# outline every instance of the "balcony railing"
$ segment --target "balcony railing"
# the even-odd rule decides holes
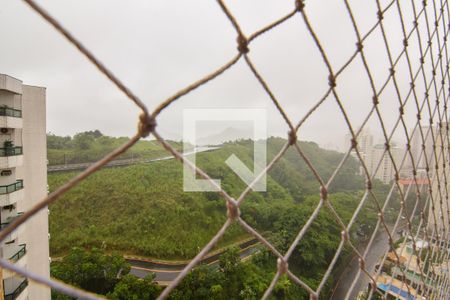
[[[18,251],[13,255],[9,258],[9,260],[15,262],[19,260],[21,258],[26,254],[26,244],[20,244],[19,247],[20,247]]]
[[[18,190],[23,189],[23,180],[17,180],[16,183],[15,183],[8,185],[0,186],[0,195],[4,194],[8,194],[14,192]]]
[[[5,292],[4,299],[5,300],[14,300],[18,298],[18,297],[22,292],[28,285],[28,280],[26,279],[24,279],[16,289],[11,293],[7,294]]]
[[[1,148],[0,149],[0,157],[14,156],[18,155],[22,155],[23,153],[23,148],[19,146],[15,146],[17,147]]]
[[[20,110],[7,107],[0,107],[0,116],[7,116],[21,118],[22,116],[22,111]]]
[[[7,218],[8,219],[4,222],[0,223],[0,229],[4,229],[6,227],[18,217],[24,213],[22,212],[18,212],[15,216]]]

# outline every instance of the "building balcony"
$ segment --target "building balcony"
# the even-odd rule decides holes
[[[23,212],[19,212],[7,218],[5,222],[0,223],[0,230],[5,228],[11,223],[18,217],[23,214]]]
[[[0,167],[1,169],[18,167],[18,166],[22,166],[23,162],[23,148],[19,146],[15,146],[17,147],[0,148]]]
[[[0,157],[7,157],[14,156],[23,155],[23,148],[20,146],[16,146],[14,147],[4,148],[0,148]]]
[[[18,109],[11,108],[6,106],[2,106],[4,107],[0,107],[0,116],[5,116],[18,118],[22,118],[22,111]]]
[[[9,260],[9,262],[13,263],[20,267],[26,268],[27,264],[27,251],[26,244],[20,244],[15,241],[13,243],[3,244],[2,247],[2,258]],[[5,280],[18,276],[13,271],[6,269],[2,269],[2,275],[3,279]]]
[[[4,257],[11,261],[12,262],[16,262],[26,255],[27,250],[26,249],[26,244],[18,244],[20,245],[15,245],[12,247],[4,247]]]
[[[7,185],[0,186],[0,206],[4,206],[11,205],[18,202],[19,200],[23,199],[24,194],[23,193],[24,184],[23,186],[23,180],[17,180],[16,182],[11,184]]]
[[[14,277],[3,280],[4,290],[4,300],[13,300],[18,299],[22,292],[25,290],[28,285],[28,280],[25,278],[17,277]]]
[[[22,111],[18,109],[11,108],[6,106],[1,106],[0,109],[0,128],[22,128],[23,126],[22,115]]]

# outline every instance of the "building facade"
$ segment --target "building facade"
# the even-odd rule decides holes
[[[412,174],[413,164],[417,172],[425,172],[427,165],[432,166],[435,159],[433,156],[433,136],[436,141],[438,132],[436,128],[431,126],[422,126],[422,132],[417,127],[413,134],[410,141],[411,147],[411,152],[414,160],[414,164],[411,160],[408,155],[405,168],[407,174]]]
[[[366,163],[370,162],[371,158],[370,156],[372,152],[373,140],[373,136],[370,132],[369,129],[363,129],[360,133],[357,138],[357,145],[358,151],[361,156],[362,160]],[[352,143],[351,144],[352,137],[349,133],[345,137],[345,142],[344,151],[346,151],[350,148]],[[355,150],[352,150],[351,155],[357,159],[358,159],[357,155]],[[361,176],[365,174],[363,167],[361,166],[359,171]]]
[[[435,238],[440,238],[444,240],[448,240],[450,233],[450,225],[448,217],[450,212],[450,199],[447,198],[448,188],[445,183],[450,177],[450,170],[449,166],[450,158],[449,140],[450,140],[447,129],[448,123],[443,123],[436,128],[435,145],[436,153],[431,161],[430,169],[433,171],[432,174],[431,183],[432,191],[429,208],[428,224],[429,230]],[[438,168],[436,171],[436,165]]]
[[[1,228],[5,228],[18,216],[32,207],[47,195],[46,135],[46,88],[25,85],[19,80],[0,73],[0,218]],[[0,245],[0,252],[2,257],[31,271],[42,276],[49,276],[48,211],[41,211],[9,235]],[[29,281],[7,270],[2,270],[3,294],[3,299],[7,300],[22,299],[50,299],[50,289]]]

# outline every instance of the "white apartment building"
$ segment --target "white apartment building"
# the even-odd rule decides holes
[[[450,151],[448,142],[450,137],[447,135],[446,128],[447,124],[444,123],[440,132],[438,127],[435,130],[436,134],[435,138],[437,163],[435,157],[430,167],[433,171],[433,175],[431,180],[432,194],[432,198],[434,205],[434,211],[432,205],[429,205],[428,227],[431,232],[435,231],[434,223],[439,232],[434,233],[435,237],[444,237],[444,240],[449,238],[450,230],[448,216],[450,212],[450,199],[447,198],[447,192],[448,188],[445,184],[445,178],[450,179],[450,170],[449,166],[450,158]],[[437,164],[439,168],[436,173],[435,166]],[[443,165],[447,166],[444,171]]]
[[[395,178],[395,169],[389,154],[385,150],[384,144],[378,144],[374,145],[374,138],[368,129],[363,129],[358,136],[357,141],[358,150],[367,168],[370,175],[386,184]],[[401,155],[403,154],[401,149],[395,146],[391,146],[390,151],[398,168],[402,159]],[[351,145],[351,135],[347,134],[345,141],[345,148],[348,149]],[[365,176],[365,172],[362,166],[360,168],[360,174]],[[353,150],[352,154],[356,159],[356,152]]]
[[[385,150],[385,144],[378,144],[373,146],[370,152],[370,159],[366,163],[370,174],[373,175],[374,173],[374,178],[381,180],[383,183],[387,184],[395,178],[395,170],[394,165],[390,156]],[[399,168],[401,161],[402,157],[402,150],[399,148],[394,146],[389,148],[397,168]]]
[[[357,138],[357,145],[358,151],[360,154],[362,158],[365,163],[369,162],[373,144],[373,136],[368,129],[363,128],[363,129],[360,133]],[[345,137],[345,144],[344,151],[348,151],[348,150],[351,146],[351,141],[352,137],[349,133]],[[353,157],[357,158],[357,155],[355,150],[354,149],[351,153]],[[364,176],[364,171],[362,167],[360,167],[360,174]]]
[[[19,80],[0,73],[0,224],[0,229],[6,227],[19,215],[47,196],[46,136],[46,105],[45,88],[25,85]],[[46,210],[40,212],[8,236],[0,245],[0,254],[3,258],[22,266],[35,273],[44,276],[49,276],[48,214]],[[34,283],[7,270],[2,270],[3,294],[0,299],[9,300],[19,299],[42,300],[50,299],[50,289]]]
[[[433,135],[436,140],[438,132],[435,127],[426,126],[422,126],[423,139],[419,128],[416,128],[412,136],[410,141],[411,147],[411,152],[414,159],[414,163],[417,171],[426,169],[427,161],[430,166],[434,165],[435,158],[433,156]],[[408,155],[408,160],[406,161],[406,165],[405,169],[407,169],[410,175],[413,168],[412,163]],[[423,150],[424,147],[425,153]]]

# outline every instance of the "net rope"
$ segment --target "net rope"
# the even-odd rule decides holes
[[[447,43],[450,25],[450,11],[448,1],[441,0],[421,1],[411,0],[412,19],[407,17],[402,6],[407,1],[393,0],[383,6],[380,0],[372,0],[376,5],[377,21],[365,32],[361,31],[355,17],[355,10],[349,0],[342,0],[354,32],[355,50],[339,68],[335,67],[315,28],[321,25],[311,22],[307,1],[297,0],[292,3],[292,9],[278,19],[250,34],[244,32],[239,21],[224,0],[217,0],[218,10],[226,16],[237,37],[236,41],[237,51],[226,63],[167,98],[152,111],[106,66],[82,43],[53,16],[33,0],[22,0],[46,21],[83,55],[140,109],[137,132],[129,141],[83,171],[50,194],[0,232],[0,241],[4,240],[10,233],[95,172],[125,152],[142,138],[152,135],[172,155],[218,189],[227,206],[227,218],[220,229],[179,274],[162,292],[158,299],[166,299],[171,292],[217,243],[233,223],[238,224],[278,259],[276,272],[262,299],[268,299],[282,275],[287,275],[291,281],[305,289],[312,299],[318,299],[345,246],[349,248],[359,261],[359,268],[345,298],[350,298],[360,278],[364,277],[372,287],[369,291],[368,299],[375,293],[382,297],[387,297],[387,291],[383,293],[376,287],[382,269],[374,270],[368,268],[366,260],[380,231],[386,234],[388,247],[381,260],[381,266],[385,263],[390,253],[395,256],[394,260],[397,267],[388,283],[398,274],[401,278],[401,288],[413,295],[412,287],[405,280],[412,264],[416,264],[413,273],[418,276],[420,283],[419,294],[425,296],[432,294],[435,299],[448,299],[450,295],[448,272],[443,275],[433,261],[446,261],[446,270],[450,270],[448,249],[449,245],[449,147],[448,105],[450,90],[449,57]],[[191,162],[165,140],[158,131],[157,120],[160,113],[193,91],[224,74],[240,61],[244,62],[288,127],[287,141],[259,175],[234,199],[205,172]],[[282,253],[254,228],[245,221],[240,213],[240,207],[259,179],[272,169],[290,147],[294,149],[320,185],[320,200],[305,224],[301,227],[286,253]],[[295,120],[290,119],[281,102],[250,56],[252,43],[263,36],[268,36],[282,24],[294,18],[303,23],[328,73],[328,86],[322,95],[304,115]],[[298,141],[297,133],[327,100],[335,103],[351,137],[351,144],[329,179],[323,179]],[[341,232],[341,241],[318,286],[313,288],[289,269],[289,259],[307,233],[322,210],[329,210]],[[339,172],[352,155],[357,158],[366,181],[365,190],[349,222],[345,222],[328,198],[328,190]],[[369,85],[372,97],[367,103],[371,108],[358,128],[351,122],[343,96],[339,90],[341,74],[358,60],[362,63],[363,71],[360,75]],[[371,171],[358,144],[358,139],[371,118],[377,120],[383,136],[384,152]],[[70,296],[85,299],[104,299],[99,295],[93,294],[55,279],[39,276],[4,259],[0,259],[0,266]],[[366,246],[361,250],[350,240],[349,233],[363,207],[367,202],[374,206],[378,215],[377,222]],[[381,49],[386,55],[389,68],[384,80],[376,80],[368,59],[365,47],[368,39],[377,32],[381,33],[382,41]],[[386,158],[393,165],[394,177],[386,198],[382,200],[373,190],[374,179]],[[402,35],[402,47],[396,56],[389,38],[389,30],[384,19],[387,13],[396,15]],[[398,111],[394,126],[389,130],[379,103],[390,96],[397,103]],[[393,151],[392,138],[401,131],[406,143],[400,160],[396,160]],[[400,207],[392,227],[386,221],[386,210],[391,201],[397,201],[393,195],[397,195]],[[394,237],[403,217],[405,218],[407,238],[396,248]],[[405,113],[407,103],[415,108],[416,119],[413,129],[408,129]],[[409,160],[413,167],[407,176],[414,182],[405,189],[401,186],[402,171]],[[403,267],[397,248],[402,254],[409,242],[416,260],[411,255]],[[419,136],[422,147],[417,158],[412,153],[412,136]],[[398,73],[406,73],[410,88],[405,92],[400,88]],[[419,240],[435,246],[428,251],[421,262],[424,248],[417,245]],[[427,185],[419,176],[418,168],[425,164]],[[420,216],[419,224],[414,229],[413,220],[414,215]],[[414,194],[414,203],[405,201],[409,194]],[[394,87],[394,93],[387,95],[388,84]],[[424,95],[420,93],[420,85],[424,86]],[[408,24],[414,25],[408,30]],[[426,283],[431,280],[433,285]]]

